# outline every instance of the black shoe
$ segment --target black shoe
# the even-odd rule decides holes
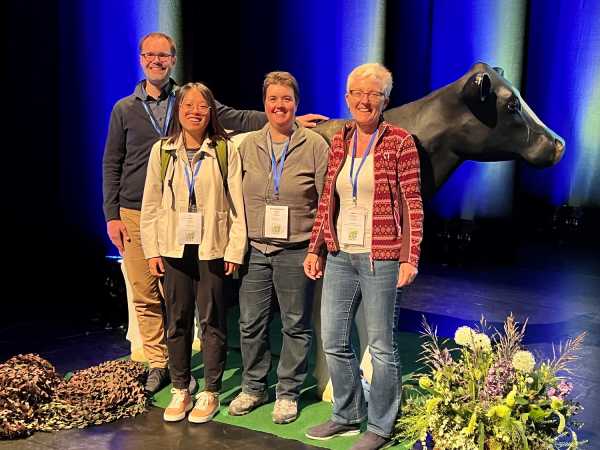
[[[352,446],[350,450],[377,450],[387,448],[395,443],[392,439],[383,437],[376,434],[370,431],[366,431],[360,439]]]
[[[145,386],[144,387],[145,391],[151,395],[155,394],[170,383],[170,377],[169,372],[167,368],[150,368],[149,371]]]
[[[323,440],[327,440],[339,436],[352,436],[360,433],[360,425],[358,424],[347,425],[338,423],[330,420],[326,422],[309,429],[305,435],[308,439]]]

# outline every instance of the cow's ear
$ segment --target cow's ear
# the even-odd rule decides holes
[[[498,73],[500,76],[504,77],[504,69],[500,67],[493,67],[494,71]]]
[[[484,103],[492,91],[491,86],[491,78],[487,72],[480,72],[471,76],[463,88],[462,94],[465,99],[470,103],[475,100]]]

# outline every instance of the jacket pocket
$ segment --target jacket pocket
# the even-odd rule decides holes
[[[215,237],[215,245],[216,249],[220,252],[224,252],[228,242],[229,231],[228,212],[217,212],[216,218],[217,218]]]
[[[176,241],[177,213],[169,208],[161,208],[158,210],[157,229],[157,239],[160,253],[165,254],[172,250],[175,245]]]
[[[214,255],[218,255],[222,256],[228,243],[228,232],[229,228],[228,223],[228,213],[218,211],[210,215],[204,215],[203,219],[204,219],[202,243],[202,253],[207,256],[213,257]]]

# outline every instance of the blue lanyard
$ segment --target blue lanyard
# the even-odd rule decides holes
[[[165,120],[163,124],[163,129],[161,130],[155,117],[149,107],[146,100],[142,102],[142,103],[151,122],[154,128],[160,137],[166,137],[168,130],[173,110],[173,106],[175,101],[175,93],[176,92],[172,91],[168,98],[167,109]]]
[[[190,175],[187,164],[184,166],[187,186],[188,186],[189,195],[190,197],[193,195],[194,189],[195,180],[198,174],[200,167],[202,163],[203,159],[199,159],[196,163],[194,167],[193,172],[190,179]]]
[[[275,197],[279,198],[279,190],[281,178],[287,153],[289,146],[290,140],[289,138],[284,146],[282,154],[279,163],[278,163],[276,159],[272,147],[273,147],[272,138],[269,132],[269,138],[271,146],[270,150],[271,156],[272,170],[274,187],[274,191]]]
[[[361,162],[357,169],[355,176],[353,178],[354,163],[354,159],[356,155],[357,151],[357,147],[358,135],[356,130],[354,136],[354,141],[352,155],[350,170],[349,177],[350,175],[350,182],[352,185],[352,190],[353,200],[356,205],[357,197],[357,189],[358,177],[361,169],[365,161],[371,150],[371,148],[377,135],[377,130],[375,130],[370,139],[368,145],[363,154]]]

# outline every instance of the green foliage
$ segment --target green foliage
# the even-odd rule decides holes
[[[585,332],[561,345],[551,360],[539,362],[522,345],[526,324],[519,325],[511,315],[505,321],[502,334],[496,330],[490,339],[484,317],[479,328],[460,327],[453,338],[460,348],[449,349],[447,341],[439,342],[437,331],[423,319],[422,363],[425,367],[423,373],[415,374],[404,387],[406,392],[402,413],[397,422],[396,438],[401,441],[423,441],[430,434],[437,449],[476,450],[529,450],[554,449],[558,439],[569,439],[569,449],[582,448],[575,431],[583,425],[575,420],[575,415],[582,409],[581,405],[569,399],[572,386],[560,373],[570,373],[570,364],[576,360],[584,338]]]

